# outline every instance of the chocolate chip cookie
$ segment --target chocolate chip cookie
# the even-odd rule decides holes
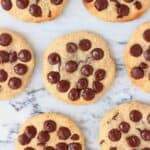
[[[134,101],[129,103],[123,104],[106,113],[101,121],[100,126],[100,138],[99,143],[100,141],[101,150],[150,150],[150,105],[141,103],[136,101]]]
[[[125,52],[125,62],[129,76],[131,80],[133,83],[134,84],[146,92],[150,93],[150,22],[146,22],[148,23],[145,23],[138,28],[132,36],[126,47]]]
[[[75,32],[64,36],[53,42],[45,52],[43,60],[43,64],[44,80],[46,88],[54,95],[60,99],[66,102],[74,104],[87,104],[92,103],[99,99],[108,88],[111,84],[114,78],[115,74],[115,66],[114,62],[111,57],[108,46],[104,40],[96,34],[88,32]]]
[[[86,8],[93,14],[99,18],[104,20],[106,21],[119,22],[133,20],[141,16],[144,12],[150,8],[150,0],[83,0],[83,2]]]
[[[1,5],[3,9],[13,16],[14,16],[24,21],[31,22],[40,22],[50,20],[52,20],[59,16],[62,12],[66,4],[67,0],[1,0]]]
[[[35,116],[27,120],[21,127],[18,134],[16,141],[16,150],[85,150],[84,139],[83,135],[80,130],[75,123],[68,118],[62,115],[54,113],[45,113],[37,116]]]
[[[31,48],[25,40],[19,35],[7,29],[0,29],[0,100],[10,99],[16,96],[24,90],[27,86],[33,71],[34,67],[34,58],[33,53]]]

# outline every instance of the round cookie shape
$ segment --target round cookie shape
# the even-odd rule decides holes
[[[128,103],[122,104],[114,108],[108,112],[106,112],[100,122],[99,138],[99,142],[101,149],[102,150],[113,150],[132,149],[137,149],[141,150],[150,149],[150,144],[149,146],[150,138],[150,124],[149,120],[150,112],[150,105],[146,104],[137,101],[133,101]]]
[[[150,0],[142,1],[144,0],[83,0],[83,2],[85,6],[91,13],[97,17],[106,21],[115,22],[121,22],[133,20],[139,17],[146,11],[150,8]]]
[[[150,93],[150,22],[145,22],[147,23],[142,24],[133,34],[127,45],[125,49],[124,59],[128,74],[133,84],[140,88],[144,91],[148,93]]]
[[[41,22],[55,19],[56,18],[61,14],[67,2],[67,0],[1,0],[1,3],[2,9],[9,13],[11,15],[23,21],[30,22]]]
[[[34,61],[34,55],[32,50],[28,43],[19,35],[18,34],[7,29],[0,29],[0,92],[0,100],[8,100],[16,96],[22,92],[27,86],[32,74],[34,67],[35,62]]]
[[[16,139],[16,150],[41,150],[68,150],[85,150],[85,146],[84,137],[82,133],[75,123],[69,118],[63,115],[56,113],[44,113],[37,116],[35,116],[29,119],[20,127],[19,132]]]
[[[115,65],[113,60],[110,54],[109,49],[106,42],[99,36],[90,32],[86,32],[77,32],[71,33],[60,38],[54,41],[48,48],[44,53],[43,62],[43,70],[44,82],[47,90],[57,97],[65,102],[78,105],[94,103],[101,97],[111,84],[114,78],[115,74]]]

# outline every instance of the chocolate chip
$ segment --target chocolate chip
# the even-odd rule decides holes
[[[150,61],[150,48],[144,52],[144,58],[148,61]]]
[[[117,150],[117,147],[110,147],[110,149],[108,150]]]
[[[46,131],[40,131],[37,138],[40,143],[47,143],[45,142],[49,141],[50,137],[48,132]]]
[[[94,70],[92,66],[87,64],[87,65],[82,66],[81,71],[82,75],[87,76],[89,76],[93,74],[93,70]]]
[[[18,55],[19,60],[25,62],[26,62],[30,61],[32,56],[31,55],[30,51],[25,49],[24,49],[20,50],[20,51]]]
[[[71,73],[76,71],[78,67],[78,65],[76,61],[71,61],[73,60],[69,61],[65,64],[65,68],[67,72]]]
[[[17,53],[14,51],[13,51],[9,53],[9,62],[13,63],[17,61]]]
[[[138,67],[133,67],[135,68],[132,68],[131,72],[131,76],[135,79],[140,79],[144,77],[144,72],[142,68]]]
[[[59,5],[63,3],[63,0],[51,0],[51,3],[55,5]]]
[[[141,150],[150,150],[150,147],[146,147]]]
[[[77,84],[77,88],[80,89],[84,89],[88,87],[88,80],[86,78],[82,78],[78,80]]]
[[[106,75],[106,71],[103,69],[98,69],[95,73],[95,80],[100,81],[104,79]]]
[[[26,65],[20,63],[16,65],[15,64],[14,69],[15,73],[19,75],[25,75],[23,74],[27,73],[28,69]]]
[[[61,58],[60,58],[59,54],[55,53],[51,53],[48,57],[48,60],[49,64],[54,65],[60,63]]]
[[[118,5],[117,9],[118,17],[119,18],[121,18],[125,16],[128,16],[129,12],[129,7],[127,5],[122,4]]]
[[[142,7],[142,5],[140,1],[136,1],[134,4],[137,9],[141,9]]]
[[[78,134],[74,134],[71,136],[71,140],[75,141],[80,139],[79,135]]]
[[[142,115],[140,111],[136,110],[132,110],[129,115],[130,120],[132,120],[134,122],[138,122],[142,119]]]
[[[59,72],[52,71],[48,73],[47,78],[50,83],[53,84],[57,83],[60,79],[60,75]]]
[[[133,135],[126,138],[126,139],[129,146],[134,147],[138,147],[140,144],[140,140],[137,136]]]
[[[150,125],[150,113],[147,117],[147,120]]]
[[[92,50],[91,54],[93,59],[98,60],[102,59],[104,56],[104,51],[103,50],[99,48],[96,48]]]
[[[109,131],[108,136],[111,141],[119,141],[121,138],[121,132],[117,129],[113,129]]]
[[[5,82],[7,80],[8,76],[7,72],[3,69],[0,69],[0,82]]]
[[[133,0],[123,0],[128,3],[135,1]]]
[[[94,81],[92,87],[95,92],[98,93],[102,91],[104,87],[102,83],[98,81]]]
[[[63,92],[67,92],[69,90],[70,86],[70,82],[66,80],[62,80],[57,83],[57,87],[58,91]]]
[[[57,126],[55,121],[51,120],[48,120],[44,122],[44,130],[48,131],[49,132],[54,132],[56,130]]]
[[[141,135],[142,139],[146,141],[150,141],[150,130],[145,129],[141,131]]]
[[[32,16],[37,17],[41,17],[42,15],[42,11],[41,7],[36,4],[31,4],[33,5],[30,5],[29,11]]]
[[[94,90],[90,88],[87,88],[82,91],[82,95],[85,100],[89,101],[93,99],[94,99],[95,95],[95,94]]]
[[[18,140],[21,145],[26,145],[30,143],[30,140],[26,134],[23,134],[18,136]]]
[[[66,46],[67,52],[71,53],[75,53],[77,51],[78,47],[75,43],[71,42],[69,43],[67,43]]]
[[[33,126],[27,126],[25,130],[25,134],[31,139],[35,137],[37,132],[36,128]]]
[[[68,150],[82,150],[82,147],[80,143],[70,143],[68,146]]]
[[[73,101],[75,101],[79,99],[80,97],[80,91],[81,90],[77,89],[74,88],[70,90],[68,94],[68,98]]]
[[[143,36],[145,40],[145,41],[150,42],[150,29],[147,29],[143,34]]]
[[[68,150],[68,145],[66,143],[60,142],[62,143],[57,143],[56,146],[56,150]]]
[[[138,44],[134,44],[130,49],[130,54],[135,57],[138,57],[142,54],[143,50],[141,46],[141,45]]]
[[[43,149],[45,150],[54,150],[56,149],[51,146],[48,146]]]
[[[124,133],[128,133],[128,132],[130,128],[130,127],[129,123],[125,122],[121,122],[119,125],[120,132],[121,131]]]
[[[59,139],[63,140],[67,140],[71,135],[70,129],[66,127],[60,127],[58,130],[57,134],[59,138]]]
[[[95,3],[95,8],[99,11],[101,11],[107,8],[109,4],[108,5],[108,0],[96,0]]]
[[[12,8],[12,4],[11,0],[1,0],[2,8],[8,11]]]
[[[22,83],[21,79],[20,79],[16,77],[13,77],[9,79],[8,86],[12,89],[16,89],[20,88]]]
[[[144,69],[148,68],[148,64],[147,64],[143,62],[141,62],[139,66],[140,68]]]
[[[9,62],[9,53],[5,51],[1,50],[0,53],[0,63],[5,63]]]
[[[35,150],[35,149],[31,147],[27,147],[23,150]]]
[[[16,4],[18,8],[23,9],[27,8],[29,3],[29,0],[16,0]]]
[[[79,48],[84,51],[86,51],[90,49],[92,45],[91,41],[87,39],[82,39],[79,43]]]
[[[11,45],[9,44],[12,42],[12,38],[10,34],[6,33],[2,33],[0,36],[0,45],[5,46]]]

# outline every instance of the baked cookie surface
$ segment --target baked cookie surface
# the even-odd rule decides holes
[[[0,100],[5,100],[10,99],[16,96],[24,90],[27,86],[31,77],[34,67],[34,56],[31,48],[25,40],[19,35],[7,29],[0,29]]]
[[[144,12],[150,8],[150,0],[83,0],[83,2],[86,8],[93,14],[97,17],[106,21],[118,22],[127,21],[133,20],[141,16]]]
[[[150,22],[145,22],[147,23],[142,24],[133,34],[126,47],[125,52],[124,58],[128,73],[130,78],[133,83],[134,84],[146,92],[150,93]]]
[[[85,150],[84,139],[84,138],[80,130],[72,120],[60,114],[54,113],[46,113],[35,116],[27,120],[21,127],[18,134],[16,141],[16,150]]]
[[[101,150],[150,150],[150,105],[141,103],[136,101],[133,101],[128,103],[122,104],[113,109],[105,114],[103,118],[100,123],[100,128],[99,132],[100,138],[99,142],[100,144]]]
[[[94,102],[99,99],[111,84],[114,78],[115,74],[115,66],[114,62],[111,57],[108,46],[104,40],[96,34],[88,32],[75,32],[64,36],[60,38],[53,42],[45,52],[43,60],[43,68],[44,82],[46,87],[53,95],[66,102],[69,103],[81,105],[82,104],[89,104]]]
[[[1,5],[3,9],[9,13],[9,14],[18,18],[21,20],[28,22],[40,22],[45,21],[52,20],[59,16],[62,12],[67,2],[67,0],[1,0]]]

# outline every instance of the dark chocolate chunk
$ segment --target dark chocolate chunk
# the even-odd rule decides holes
[[[128,123],[124,121],[125,122],[121,122],[119,125],[120,132],[121,131],[124,133],[128,133],[128,132],[130,128],[130,127],[129,123]]]
[[[111,141],[119,141],[121,138],[121,132],[117,129],[113,129],[109,131],[108,136]]]
[[[29,10],[30,14],[35,17],[41,17],[42,15],[42,11],[41,7],[36,4],[31,4]]]
[[[87,76],[89,76],[93,74],[93,70],[94,70],[92,66],[87,64],[87,65],[82,66],[81,71],[82,75]]]
[[[96,48],[92,50],[91,54],[93,59],[98,60],[102,59],[104,56],[104,51],[100,48]]]
[[[1,50],[0,53],[0,63],[5,63],[9,62],[9,53],[5,51]]]
[[[132,135],[126,138],[126,139],[129,146],[134,147],[138,147],[140,144],[141,143],[139,138],[135,135]]]
[[[27,62],[31,60],[32,57],[30,51],[25,49],[24,49],[20,50],[20,51],[18,55],[18,59],[23,62]]]
[[[3,69],[0,69],[0,82],[5,82],[7,80],[8,76],[7,72]]]
[[[52,120],[48,120],[44,122],[44,130],[48,131],[49,132],[54,132],[56,130],[57,126],[56,122]]]
[[[65,68],[67,72],[72,73],[76,71],[78,67],[78,65],[76,61],[71,61],[73,60],[69,61],[65,64]]]
[[[91,41],[87,39],[82,39],[79,43],[79,48],[84,51],[86,51],[90,49],[92,45]]]
[[[94,90],[90,88],[86,88],[85,90],[84,88],[82,92],[82,96],[85,100],[89,101],[93,99],[94,99],[95,95],[95,94]]]
[[[49,134],[48,131],[40,131],[37,138],[40,143],[46,143],[48,140],[49,142],[50,136]]]
[[[17,77],[13,77],[9,79],[8,86],[12,89],[16,89],[20,88],[22,83],[21,79],[20,79]]]
[[[7,11],[8,11],[12,8],[12,4],[11,0],[1,0],[1,2],[2,8],[6,10]]]
[[[29,0],[16,0],[16,6],[21,9],[23,9],[27,8],[29,4]]]
[[[78,47],[75,43],[71,42],[67,43],[66,46],[67,52],[71,53],[75,53],[77,51]]]
[[[99,11],[101,11],[107,9],[108,5],[109,5],[108,0],[96,0],[94,6],[95,4],[95,8]]]
[[[94,81],[92,86],[93,90],[97,93],[102,92],[102,91],[104,87],[102,83],[98,81]]]
[[[70,90],[68,94],[68,98],[73,101],[75,101],[79,99],[80,97],[80,91],[81,90],[77,89],[74,88]]]
[[[9,53],[9,62],[13,63],[17,61],[17,53],[14,51],[13,51]]]
[[[132,110],[129,115],[130,120],[132,120],[134,122],[139,122],[142,118],[142,113],[140,111],[136,110]]]
[[[66,127],[60,127],[57,132],[57,134],[59,138],[59,139],[63,140],[67,140],[71,135],[70,129]]]
[[[70,143],[68,146],[68,150],[82,150],[82,147],[80,143]]]
[[[21,145],[26,145],[30,143],[30,138],[25,134],[20,135],[18,136],[18,140]]]
[[[99,81],[104,79],[106,76],[106,71],[103,69],[98,69],[97,71],[96,69],[95,76],[95,80]]]
[[[60,142],[62,143],[57,143],[56,146],[56,150],[68,150],[68,145],[66,143]]]
[[[131,72],[131,76],[135,79],[140,79],[144,77],[144,72],[142,68],[138,67],[133,67],[135,68],[132,68]]]
[[[62,80],[58,82],[57,83],[56,88],[57,86],[58,91],[63,92],[67,92],[69,90],[70,86],[70,82],[66,80]]]
[[[52,4],[57,5],[61,5],[63,2],[63,0],[50,0]]]
[[[2,33],[0,36],[0,45],[2,46],[6,46],[10,45],[11,41],[12,43],[12,38],[10,34],[6,33]],[[3,2],[3,1],[2,0],[2,2]]]
[[[141,56],[141,55],[143,51],[142,47],[140,47],[142,46],[138,44],[134,44],[130,49],[130,52],[132,56],[137,57]]]
[[[58,62],[59,64],[61,59],[59,55],[60,54],[55,53],[51,53],[48,57],[48,60],[49,64],[54,65],[58,64]]]
[[[145,40],[145,41],[150,42],[150,29],[147,29],[143,34],[143,36]]]
[[[88,80],[86,78],[82,78],[78,80],[77,84],[77,88],[80,89],[84,89],[88,87]]]
[[[80,139],[79,135],[78,134],[74,134],[71,136],[71,140],[75,141]]]
[[[37,132],[37,130],[34,126],[30,125],[32,126],[27,126],[25,130],[25,134],[31,139],[35,137]]]
[[[52,84],[56,84],[60,79],[60,75],[59,72],[52,71],[48,73],[47,77],[48,81]]]
[[[24,64],[19,63],[15,65],[14,68],[15,73],[19,75],[23,75],[27,73],[28,69],[28,67]]]

